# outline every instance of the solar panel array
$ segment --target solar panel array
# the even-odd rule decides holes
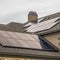
[[[52,19],[40,22],[40,23],[33,24],[24,30],[26,30],[28,32],[36,32],[46,30],[51,28],[59,22],[59,21],[56,20],[60,18],[58,17],[53,19]]]
[[[39,49],[43,49],[41,45],[40,46],[40,42],[39,39],[37,35],[28,34],[22,33],[11,32],[5,31],[0,31],[0,44],[2,44],[2,46],[6,46],[15,47],[19,47],[32,48]]]

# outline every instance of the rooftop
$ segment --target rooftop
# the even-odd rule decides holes
[[[25,31],[29,33],[41,34],[39,35],[41,35],[50,33],[60,31],[60,26],[59,28],[60,24],[60,13],[56,13],[54,14],[40,18],[39,18],[37,23],[35,23],[29,22],[24,25]]]

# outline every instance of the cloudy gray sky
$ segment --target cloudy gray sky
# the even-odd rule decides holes
[[[29,11],[36,11],[37,12],[39,17],[40,17],[52,14],[58,12],[60,12],[60,0],[0,0],[0,24],[6,24],[10,22],[14,22],[23,23],[27,21],[27,16]]]

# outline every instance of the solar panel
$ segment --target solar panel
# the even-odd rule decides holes
[[[37,35],[28,34],[22,33],[11,32],[5,31],[0,31],[0,43],[4,46],[17,47],[22,47],[29,48],[42,49],[42,45],[41,47],[40,43],[39,39]]]
[[[32,25],[24,30],[27,30],[27,32],[34,32],[41,31],[49,29],[54,26],[54,25],[58,23],[57,19],[59,18],[60,17],[53,19],[45,21]]]

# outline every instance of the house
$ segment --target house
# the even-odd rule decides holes
[[[60,58],[60,55],[59,52],[53,47],[50,45],[48,43],[44,41],[44,39],[42,39],[42,37],[39,36],[34,34],[28,34],[28,33],[19,33],[20,32],[2,31],[2,30],[0,30],[0,56],[6,57],[7,58],[7,55],[8,57],[15,57],[16,59],[17,57],[22,57],[20,58],[21,60],[24,58],[25,58],[26,60],[29,58],[34,58],[35,59],[36,58],[37,59],[38,58],[38,59],[59,59]],[[1,59],[2,59],[2,58]],[[5,59],[5,58],[4,58]],[[9,59],[9,58],[8,59]],[[12,59],[12,58],[11,58]],[[22,59],[21,58],[22,58]],[[27,58],[27,59],[26,59]]]
[[[39,34],[37,35],[44,37],[41,39],[43,39],[49,44],[53,47],[60,52],[60,12],[58,13],[57,13],[50,15],[44,17],[38,18],[36,23],[32,22],[31,21],[26,23],[23,28],[24,28],[25,32],[33,34]],[[35,21],[35,20],[34,19],[34,21]]]
[[[6,25],[0,25],[1,26],[3,26],[4,28],[1,27],[0,32],[0,57],[1,55],[0,59],[3,60],[60,60],[60,26],[59,28],[60,24],[60,13],[56,13],[51,15],[40,18],[38,18],[38,14],[35,12],[31,11],[30,13],[29,11],[28,18],[29,21],[28,22],[22,25],[22,28],[21,25],[18,23],[10,23]],[[23,30],[19,31],[21,27],[21,29]],[[5,29],[5,27],[8,27],[8,28]],[[12,26],[12,30],[11,28]],[[15,30],[16,29],[18,30]]]

